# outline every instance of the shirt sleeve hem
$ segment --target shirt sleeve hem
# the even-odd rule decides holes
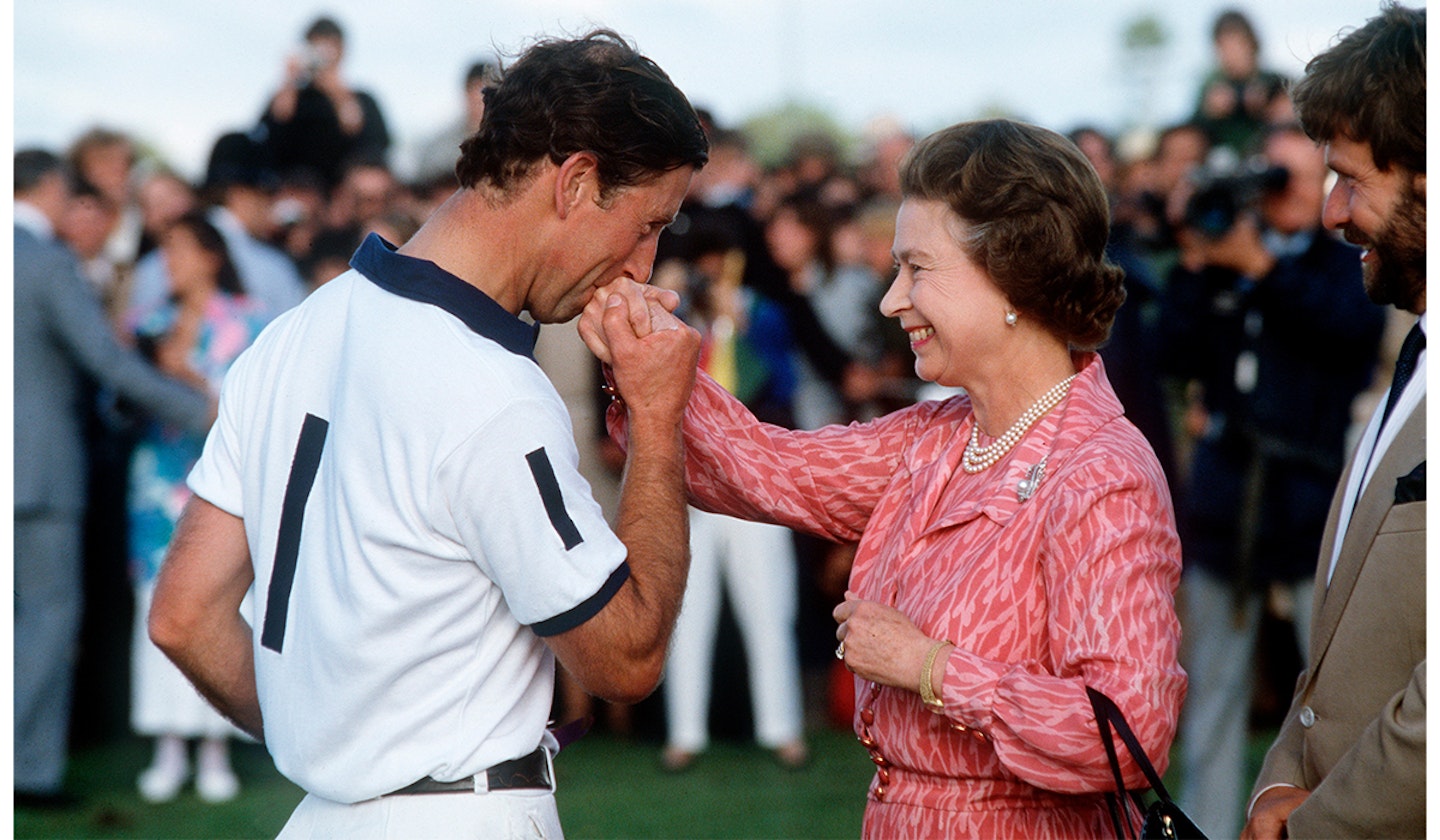
[[[631,574],[628,562],[622,561],[597,592],[578,605],[554,617],[532,624],[531,629],[537,636],[544,637],[554,636],[578,627],[600,612],[618,592]]]

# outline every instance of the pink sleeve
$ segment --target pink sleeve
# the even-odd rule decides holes
[[[702,372],[698,376],[684,419],[687,485],[692,503],[705,510],[751,520],[769,522],[841,542],[858,540],[883,492],[901,464],[906,441],[914,425],[903,411],[869,423],[827,427],[816,431],[791,430],[758,421],[743,404]],[[612,438],[624,446],[624,412],[613,402],[606,418]]]
[[[1052,664],[994,662],[956,648],[947,661],[944,689],[946,715],[989,736],[1001,762],[1024,781],[1049,790],[1079,793],[1115,788],[1086,691],[1087,684],[1109,696],[1122,711],[1157,771],[1164,773],[1187,681],[1177,659],[1180,635],[1173,599],[1181,568],[1180,547],[1167,494],[1156,489],[1159,476],[1116,475],[1116,459],[1106,459],[1069,478],[1050,512],[1041,558],[1050,605],[1048,639]],[[1116,740],[1127,785],[1141,785],[1144,777]]]

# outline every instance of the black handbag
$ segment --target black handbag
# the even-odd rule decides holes
[[[1115,781],[1117,793],[1107,793],[1106,797],[1118,840],[1139,836],[1142,840],[1206,840],[1205,836],[1172,799],[1118,707],[1104,694],[1087,686],[1087,691]],[[1111,733],[1112,726],[1119,735],[1133,759],[1141,769],[1158,799],[1147,807],[1141,791],[1127,791]],[[1143,819],[1137,836],[1127,800],[1132,800]]]

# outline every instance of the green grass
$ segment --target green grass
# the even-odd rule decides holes
[[[558,760],[560,818],[569,838],[852,838],[859,835],[866,790],[874,768],[849,732],[822,731],[811,733],[812,762],[799,771],[781,768],[764,749],[734,742],[716,742],[687,772],[671,775],[659,769],[657,745],[640,745],[592,735],[572,746]]]
[[[660,770],[658,742],[652,739],[624,738],[603,732],[592,733],[568,748],[557,760],[558,804],[568,839],[607,838],[851,838],[859,836],[865,790],[874,769],[850,733],[831,730],[809,732],[812,762],[798,772],[781,768],[767,752],[749,744],[720,739],[686,772],[674,775]],[[14,815],[15,838],[274,838],[303,794],[275,771],[264,749],[251,743],[234,746],[234,763],[244,789],[237,801],[221,805],[206,805],[187,790],[175,803],[147,805],[135,794],[134,776],[149,761],[149,743],[133,736],[82,749],[72,756],[68,787],[84,797],[79,809],[60,813],[20,811]],[[1275,732],[1259,731],[1251,739],[1249,762],[1252,779]],[[1180,791],[1178,747],[1164,780],[1173,795]]]
[[[205,804],[188,788],[176,801],[159,806],[141,801],[134,786],[135,775],[149,763],[151,743],[138,737],[128,737],[72,752],[66,788],[82,798],[78,809],[62,812],[16,810],[13,835],[17,838],[244,838],[275,837],[304,792],[278,774],[264,748],[254,744],[236,744],[232,749],[233,764],[242,784],[242,795],[234,802],[218,805]]]
[[[687,772],[672,775],[659,769],[659,743],[595,732],[572,745],[557,760],[558,802],[567,838],[849,838],[858,837],[866,787],[874,769],[850,733],[826,730],[810,733],[812,763],[800,771],[785,770],[759,747],[730,741],[717,741]],[[208,806],[188,790],[176,801],[162,805],[145,804],[134,791],[134,776],[149,761],[149,744],[138,738],[126,738],[78,751],[72,758],[67,787],[84,797],[78,810],[56,813],[18,810],[13,821],[16,838],[273,838],[304,794],[275,771],[266,752],[256,745],[236,745],[233,759],[244,790],[235,802]]]

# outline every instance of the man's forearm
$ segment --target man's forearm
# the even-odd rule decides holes
[[[688,572],[689,560],[689,531],[684,479],[683,436],[678,422],[631,416],[629,427],[629,454],[622,483],[616,532],[626,546],[641,624],[637,628],[636,646],[664,648],[672,632]]]
[[[660,678],[689,568],[689,532],[684,479],[684,447],[681,423],[693,384],[700,335],[674,318],[663,300],[650,300],[639,286],[628,280],[594,296],[580,330],[600,359],[613,361],[613,381],[624,401],[628,431],[628,452],[615,531],[626,548],[630,578],[598,614],[574,630],[546,639],[559,659],[591,693],[619,702],[636,702],[651,693]]]
[[[263,724],[254,671],[254,652],[249,625],[236,612],[232,620],[216,627],[214,632],[180,648],[165,651],[201,694],[223,715],[252,737],[263,742]]]
[[[148,622],[149,637],[219,711],[257,739],[262,739],[263,728],[257,692],[251,629],[238,610],[254,578],[242,520],[195,496],[190,500],[178,524],[157,582]]]
[[[616,533],[626,547],[630,576],[601,612],[573,630],[545,639],[563,665],[591,694],[613,702],[634,703],[649,695],[659,682],[688,572],[688,522],[682,478],[681,438],[677,420],[650,424],[632,417],[629,455],[622,484]]]

